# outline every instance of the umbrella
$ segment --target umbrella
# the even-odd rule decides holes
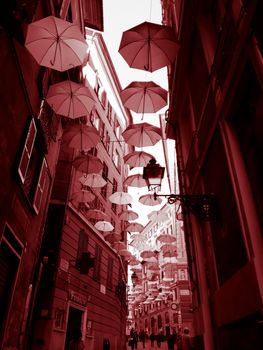
[[[129,263],[130,266],[136,266],[140,264],[140,261],[139,260],[135,258],[134,260],[134,258],[130,260]]]
[[[93,173],[98,173],[103,169],[103,165],[101,161],[98,157],[93,156],[89,154],[85,155],[82,155],[75,158],[72,163],[73,166],[76,170],[81,171],[86,174]]]
[[[82,65],[87,55],[87,50],[88,46],[82,33],[77,25],[52,16],[50,16],[37,21],[36,21],[28,25],[28,28],[25,43],[27,49],[40,65],[54,69],[62,72],[71,68]]]
[[[145,180],[142,175],[143,174],[134,174],[129,176],[124,180],[123,185],[129,186],[132,187],[139,187],[137,188],[147,187],[147,184]]]
[[[94,226],[97,230],[104,231],[112,231],[114,228],[112,224],[110,222],[102,220],[103,221],[98,221]]]
[[[106,182],[100,174],[92,173],[88,174],[83,174],[83,176],[79,178],[79,181],[85,186],[87,186],[93,188],[100,188],[105,186],[107,182]]]
[[[148,162],[153,158],[154,158],[152,155],[143,151],[135,151],[128,154],[123,158],[125,163],[129,165],[131,167],[143,167],[147,166]]]
[[[175,252],[176,250],[176,246],[174,244],[170,243],[165,243],[167,244],[163,244],[160,248],[160,250],[164,253],[169,252],[167,251]]]
[[[131,223],[127,226],[126,226],[125,230],[131,232],[141,232],[144,228],[145,227],[141,224],[137,222],[132,222],[134,223]]]
[[[100,140],[100,136],[96,128],[92,126],[87,125],[83,125],[81,122],[81,124],[73,125],[64,130],[62,142],[66,145],[71,148],[75,148],[81,150],[85,149],[87,150],[94,147],[98,144]]]
[[[151,250],[146,250],[142,252],[141,251],[141,255],[140,253],[141,258],[145,259],[152,258],[156,258],[156,252]]]
[[[122,257],[130,258],[132,255],[132,253],[126,249],[120,249],[122,250],[118,250],[119,255],[124,256]]]
[[[132,124],[127,127],[123,132],[122,135],[126,143],[130,145],[136,146],[139,147],[154,146],[162,137],[161,130],[160,128],[155,126],[148,123],[138,123],[136,124]]]
[[[173,251],[167,251],[163,252],[163,256],[164,258],[168,258],[177,257],[177,251],[175,250]]]
[[[148,22],[144,22],[123,32],[119,48],[119,52],[127,62],[130,67],[145,70],[152,72],[163,67],[170,65],[174,60],[177,54],[179,47],[175,37],[175,34],[170,27]]]
[[[92,193],[88,191],[83,190],[81,191],[80,191],[73,193],[71,199],[75,201],[83,203],[88,202],[90,202],[94,200],[95,199],[95,195]]]
[[[119,250],[117,251],[124,249],[126,249],[127,248],[124,242],[120,241],[116,242],[113,244],[114,249]]]
[[[172,243],[176,241],[176,237],[168,234],[160,234],[156,239],[156,241],[159,241],[161,243]]]
[[[154,220],[159,222],[163,221],[163,222],[168,220],[169,218],[168,214],[164,212],[157,211],[153,211],[148,214],[148,218],[154,221]]]
[[[66,117],[74,119],[86,115],[90,114],[91,111],[95,104],[95,100],[94,100],[88,87],[76,83],[69,80],[66,80],[50,86],[46,97],[46,101],[57,114],[62,115]],[[97,144],[100,139],[99,137]]]
[[[107,214],[100,210],[96,209],[89,209],[86,214],[86,216],[88,219],[99,220],[105,220],[107,218]]]
[[[143,204],[143,205],[152,206],[160,205],[162,203],[162,199],[159,197],[155,198],[153,194],[146,194],[148,195],[144,195],[140,197],[139,198],[139,202]]]
[[[107,232],[109,233],[105,233],[104,235],[104,239],[110,243],[113,244],[121,239],[121,235],[117,233]]]
[[[125,192],[114,192],[110,197],[109,195],[109,199],[112,203],[121,205],[125,205],[131,203],[133,199],[131,195]]]
[[[137,113],[154,113],[166,106],[167,102],[167,91],[155,83],[151,81],[145,82],[136,81],[131,83],[124,89],[120,92],[120,96],[124,105],[125,106],[130,109]]]
[[[122,211],[118,216],[120,220],[126,221],[131,220],[135,220],[140,216],[137,213],[131,210],[125,210],[127,211]]]

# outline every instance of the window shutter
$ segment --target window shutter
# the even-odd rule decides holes
[[[45,158],[43,158],[43,160],[40,171],[39,178],[37,184],[33,202],[33,208],[35,209],[36,213],[38,213],[40,208],[42,198],[44,189],[45,187],[47,171],[47,164]]]
[[[85,26],[96,29],[97,30],[103,31],[103,7],[102,0],[90,0],[88,1],[84,1],[83,4],[83,12],[84,22]]]
[[[18,173],[23,184],[25,181],[26,176],[30,159],[32,152],[37,131],[36,125],[34,119],[32,119],[30,123],[29,130],[26,139],[22,154],[18,168]]]
[[[77,259],[80,259],[81,257],[83,252],[87,252],[88,246],[88,236],[85,231],[86,230],[82,229],[80,231],[78,244]]]

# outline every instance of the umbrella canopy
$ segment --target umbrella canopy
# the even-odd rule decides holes
[[[156,258],[156,252],[151,250],[146,250],[142,252],[141,251],[141,255],[140,253],[141,258],[145,259],[150,258]]]
[[[160,234],[156,239],[156,241],[159,241],[161,243],[172,243],[176,241],[176,237],[168,234]]]
[[[136,266],[140,264],[140,261],[139,260],[135,258],[136,259],[132,259],[129,261],[129,265],[132,266]]]
[[[124,211],[123,211],[118,215],[119,219],[124,221],[135,220],[140,216],[135,212],[131,210],[126,210]]]
[[[162,203],[162,199],[160,197],[154,198],[154,195],[152,194],[146,194],[148,195],[144,195],[140,197],[139,198],[139,202],[143,204],[143,205],[152,206],[156,206],[161,204]]]
[[[132,255],[132,253],[126,249],[120,249],[122,250],[118,250],[119,255],[120,255],[126,258],[130,258]]]
[[[167,102],[167,91],[155,83],[151,81],[145,82],[136,81],[129,84],[126,88],[121,91],[120,96],[125,106],[130,109],[137,113],[154,113],[166,106]]]
[[[81,150],[85,149],[87,150],[96,146],[100,141],[100,136],[96,128],[92,126],[87,125],[83,125],[81,122],[81,124],[73,125],[64,130],[62,142],[64,144],[71,148],[73,148]]]
[[[46,101],[57,114],[62,115],[66,117],[74,119],[86,115],[90,114],[91,111],[95,104],[95,100],[94,100],[88,87],[76,83],[69,80],[66,80],[50,86],[46,97]],[[97,143],[99,142],[100,138],[99,138]]]
[[[175,37],[175,34],[170,27],[148,22],[144,22],[123,32],[119,48],[119,52],[127,62],[130,67],[145,70],[152,72],[163,67],[170,65],[174,60],[177,54],[179,47]]]
[[[171,252],[175,252],[176,250],[176,246],[174,244],[170,243],[167,243],[163,244],[160,248],[160,250],[164,253],[169,252],[167,251]]]
[[[89,202],[93,201],[95,199],[95,195],[92,193],[88,191],[83,190],[81,191],[80,191],[73,193],[71,199],[78,202],[82,203]]]
[[[78,26],[72,23],[53,16],[49,16],[38,21],[36,21],[28,25],[28,28],[25,42],[25,46],[27,49],[40,65],[54,69],[61,72],[72,68],[78,66],[82,65],[87,55],[87,50],[88,46]]]
[[[145,180],[142,175],[143,174],[134,174],[129,176],[124,180],[123,185],[129,186],[132,187],[139,187],[137,188],[147,187],[147,184]]]
[[[141,224],[137,222],[133,222],[126,226],[125,230],[131,232],[141,232],[144,228],[145,227]]]
[[[83,176],[79,178],[79,181],[85,186],[87,186],[93,188],[100,188],[105,186],[107,182],[104,179],[100,174],[92,173],[90,174],[83,174]]]
[[[168,220],[169,218],[168,214],[164,212],[157,211],[153,211],[149,213],[148,216],[149,219],[154,220],[159,222],[163,221],[163,222]]]
[[[164,251],[162,255],[163,255],[164,258],[168,258],[177,257],[177,253],[176,249],[172,251]]]
[[[154,146],[157,142],[161,140],[162,136],[160,128],[155,126],[148,123],[139,123],[135,124],[131,124],[123,131],[122,135],[126,143],[130,145],[136,146],[139,147]]]
[[[115,228],[113,226],[110,222],[103,220],[102,221],[98,221],[94,226],[97,230],[104,231],[111,231]]]
[[[124,249],[126,249],[127,248],[124,242],[120,241],[119,242],[115,242],[113,245],[114,249],[116,249],[118,251]]]
[[[86,214],[86,216],[88,219],[99,220],[104,220],[108,218],[107,214],[100,210],[96,209],[89,209]]]
[[[152,155],[146,152],[142,151],[135,151],[128,154],[123,158],[125,163],[129,165],[131,168],[136,167],[143,167],[147,166],[148,162],[153,158],[154,158]]]
[[[113,244],[121,239],[121,235],[115,232],[116,233],[108,232],[104,234],[104,239],[110,243]]]
[[[98,173],[103,170],[103,165],[101,161],[98,157],[93,156],[89,154],[85,155],[82,155],[75,158],[72,163],[73,166],[76,170],[81,171],[86,174],[93,173]]]
[[[130,204],[131,203],[133,199],[131,195],[125,192],[115,192],[108,198],[112,203],[122,205]]]

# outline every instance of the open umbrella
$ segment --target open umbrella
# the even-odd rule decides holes
[[[77,25],[53,16],[49,16],[38,21],[36,21],[28,25],[27,33],[25,42],[25,46],[40,65],[54,69],[62,72],[71,68],[82,65],[87,55],[87,50],[88,46],[82,33]]]
[[[86,214],[86,216],[88,219],[99,220],[106,220],[108,218],[107,214],[100,210],[96,209],[89,209]]]
[[[176,241],[176,237],[168,234],[160,234],[156,239],[156,241],[159,241],[161,243],[172,243]]]
[[[80,182],[85,186],[87,186],[93,188],[100,188],[105,186],[107,182],[104,179],[100,174],[92,173],[88,174],[83,174],[79,179]]]
[[[163,244],[160,248],[160,249],[163,253],[170,252],[175,252],[177,248],[176,247],[174,244],[170,243],[167,243]]]
[[[149,219],[151,219],[153,221],[163,222],[168,220],[169,218],[168,214],[164,212],[157,211],[153,211],[151,212],[147,215]]]
[[[98,173],[103,169],[103,165],[101,161],[98,157],[93,156],[89,154],[85,154],[87,155],[82,155],[75,158],[72,163],[73,166],[76,170],[81,171],[86,174],[93,173]]]
[[[136,167],[143,167],[147,166],[148,162],[153,158],[154,158],[152,155],[146,152],[142,151],[134,151],[124,156],[124,162],[130,166],[131,168]]]
[[[123,211],[118,215],[119,219],[124,221],[135,220],[140,216],[135,212],[131,210],[126,210],[124,211]]]
[[[162,199],[159,197],[155,198],[153,194],[149,194],[145,195],[139,197],[139,202],[143,204],[143,205],[152,206],[156,206],[161,204],[162,203]]]
[[[98,221],[94,226],[97,230],[104,231],[112,231],[114,228],[112,224],[108,221],[102,220],[103,221]]]
[[[119,242],[115,242],[113,245],[114,249],[116,249],[118,251],[124,249],[126,249],[127,248],[124,242],[120,241]]]
[[[139,147],[154,146],[162,137],[161,130],[160,128],[155,126],[148,123],[138,123],[136,124],[132,124],[127,127],[123,132],[122,135],[126,143],[130,145],[136,146]]]
[[[121,239],[121,235],[117,233],[107,232],[104,235],[104,239],[110,243],[113,244]]]
[[[137,113],[154,113],[166,106],[167,102],[167,91],[152,81],[146,82],[135,81],[131,83],[124,89],[120,92],[120,96],[124,105],[128,108]]]
[[[95,104],[95,100],[94,100],[88,87],[76,83],[69,80],[67,80],[54,84],[50,86],[46,97],[46,101],[57,114],[62,115],[66,117],[74,119],[86,115],[90,114],[91,111]],[[99,138],[97,143],[99,142],[100,138]]]
[[[119,52],[127,62],[130,67],[145,70],[152,72],[163,67],[170,65],[176,57],[179,47],[178,43],[175,37],[175,34],[170,27],[148,22],[144,22],[123,32],[119,48]]]
[[[72,200],[82,203],[90,202],[94,200],[95,199],[95,195],[92,193],[88,191],[82,190],[83,191],[79,191],[72,194],[71,199]]]
[[[71,148],[73,148],[81,150],[87,150],[96,146],[100,141],[100,136],[96,128],[92,126],[87,125],[83,125],[81,122],[80,124],[74,125],[69,126],[68,128],[64,130],[63,136],[62,143]]]
[[[152,258],[156,258],[157,256],[156,252],[152,250],[144,250],[146,251],[142,251],[140,255],[141,258],[145,259]]]
[[[131,203],[133,199],[131,195],[126,192],[115,192],[108,198],[112,203],[122,205],[130,204]]]
[[[147,187],[147,184],[145,180],[142,175],[143,174],[134,174],[129,176],[124,180],[123,185],[129,186],[132,187],[139,187],[137,188]]]
[[[145,227],[141,224],[137,222],[132,222],[134,223],[131,223],[125,227],[125,230],[129,232],[141,232],[144,228]]]

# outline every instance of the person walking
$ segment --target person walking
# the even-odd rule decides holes
[[[146,333],[144,330],[141,330],[139,334],[139,338],[142,343],[144,349],[145,347]]]
[[[179,340],[177,349],[180,350],[194,350],[194,348],[192,344],[189,332],[189,328],[187,327],[186,326],[183,330],[183,332],[180,341]]]
[[[138,334],[136,330],[135,329],[133,335],[134,341],[134,345],[135,349],[137,349],[138,339]]]
[[[130,335],[130,337],[128,341],[128,346],[131,346],[131,349],[134,350],[135,345],[134,338],[134,332],[135,332],[133,328],[131,328]]]
[[[150,338],[151,346],[153,349],[154,345],[155,336],[153,332],[150,334]]]
[[[85,346],[83,341],[82,338],[82,334],[81,330],[77,328],[78,329],[74,329],[72,333],[72,339],[69,344],[69,350],[84,350]]]
[[[177,334],[175,330],[173,330],[173,333],[169,334],[167,338],[167,340],[168,350],[174,350],[174,347],[176,343],[177,338]]]

